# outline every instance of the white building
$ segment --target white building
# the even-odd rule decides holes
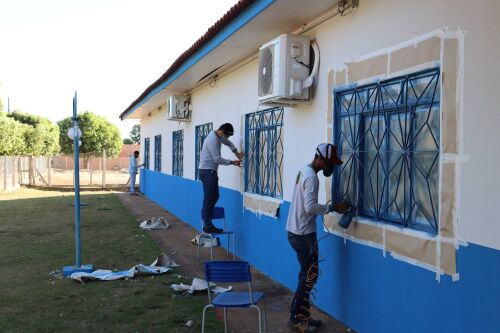
[[[202,187],[196,179],[196,161],[204,134],[226,122],[234,124],[236,132],[231,139],[246,152],[245,168],[219,167],[221,194],[218,205],[223,206],[235,232],[236,254],[293,290],[299,265],[286,237],[285,224],[297,170],[312,160],[317,143],[332,142],[340,147],[344,164],[331,179],[321,176],[320,201],[347,199],[358,207],[358,216],[346,231],[336,225],[336,216],[326,216],[324,223],[332,235],[319,242],[322,274],[317,284],[316,305],[358,332],[498,332],[500,325],[500,221],[495,212],[500,200],[500,182],[495,169],[500,163],[500,150],[498,142],[500,65],[500,2],[496,0],[472,1],[446,0],[364,0],[355,8],[333,0],[265,0],[240,1],[120,115],[121,119],[141,118],[143,156],[150,167],[141,173],[141,189],[145,195],[199,229]],[[259,47],[283,34],[308,36],[319,48],[319,70],[310,91],[310,101],[292,106],[269,106],[259,102],[259,80],[271,79],[259,64]],[[297,46],[272,50],[277,55],[271,65],[275,74],[283,61],[300,71],[301,66],[312,66],[315,61],[304,56],[310,48]],[[190,121],[169,120],[166,103],[170,95],[190,96]],[[286,76],[283,81],[273,81],[272,89],[291,82]],[[222,156],[233,157],[229,150],[223,147]],[[318,237],[328,235],[322,225]]]

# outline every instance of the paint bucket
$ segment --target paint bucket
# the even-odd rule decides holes
[[[352,220],[355,215],[355,211],[356,211],[355,207],[351,206],[350,206],[347,212],[343,214],[338,223],[339,226],[345,229],[347,229],[352,221]]]

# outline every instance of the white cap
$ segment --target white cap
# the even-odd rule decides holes
[[[341,164],[343,163],[339,158],[337,154],[337,150],[335,146],[331,144],[327,143],[321,143],[321,144],[317,146],[316,154],[320,153],[323,158],[327,158],[331,160],[335,163],[337,164]]]

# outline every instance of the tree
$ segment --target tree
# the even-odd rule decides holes
[[[6,113],[0,112],[0,155],[20,155],[24,154],[26,150],[26,146],[24,138],[24,133],[28,126],[20,123],[11,118],[7,117]]]
[[[130,137],[133,143],[136,144],[140,144],[140,140],[141,136],[140,133],[141,127],[140,129],[140,124],[134,124],[130,132]]]
[[[49,119],[43,117],[21,112],[17,110],[7,114],[7,117],[11,118],[17,122],[26,125],[23,132],[24,136],[25,148],[22,153],[37,156],[48,156],[56,154],[60,152],[59,139],[59,127],[51,122]]]
[[[104,118],[86,110],[83,114],[79,114],[79,118],[78,125],[82,132],[80,152],[83,153],[88,153],[100,157],[105,149],[108,157],[115,157],[121,152],[122,146],[122,141],[118,127]],[[67,133],[69,128],[73,126],[73,122],[71,118],[66,118],[58,122],[58,124],[60,131],[59,142],[61,147],[61,151],[66,154],[73,154],[73,141],[69,139]]]
[[[124,138],[123,140],[123,144],[133,144],[133,143],[132,139],[128,138]]]

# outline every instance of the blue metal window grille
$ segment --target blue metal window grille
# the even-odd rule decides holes
[[[150,165],[150,138],[145,138],[144,145],[144,160],[145,168],[148,169],[149,169]]]
[[[334,139],[344,164],[336,170],[334,176],[333,197],[336,202],[347,200],[357,207],[359,215],[437,234],[438,226],[438,195],[440,140],[440,74],[439,67],[403,76],[341,91],[334,92],[335,114]]]
[[[199,167],[198,169],[200,159],[200,155],[204,140],[213,129],[213,124],[211,123],[207,123],[197,126],[196,125],[195,136],[196,134],[195,141],[196,148],[195,151],[195,179],[199,179]]]
[[[155,135],[155,163],[154,168],[155,166],[155,171],[161,172],[161,152],[162,154],[161,147],[161,135],[157,135],[156,137]]]
[[[176,176],[183,176],[183,130],[179,130],[172,133],[172,150],[173,154],[172,159],[172,174]]]
[[[283,107],[275,107],[248,114],[246,115],[245,130],[245,150],[246,154],[245,163],[245,191],[257,194],[274,197],[283,197],[282,177],[283,173],[283,143],[282,139],[283,117],[284,111]]]

